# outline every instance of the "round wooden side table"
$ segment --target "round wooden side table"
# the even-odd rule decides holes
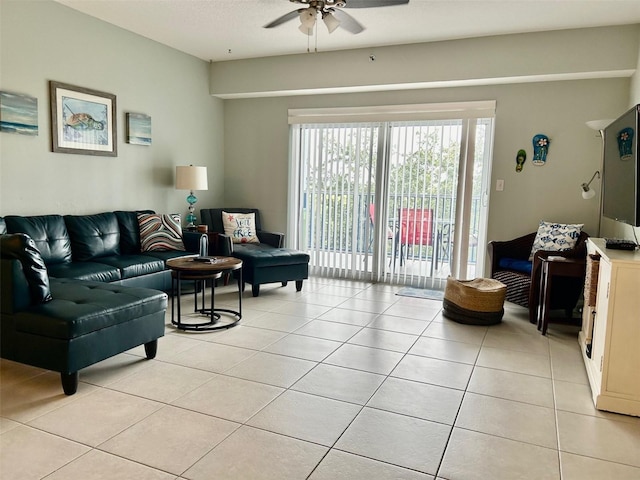
[[[219,256],[205,257],[190,256],[171,259],[166,262],[171,271],[172,277],[172,303],[171,323],[181,330],[204,331],[227,329],[236,325],[242,317],[242,261],[236,258]],[[238,280],[238,310],[215,308],[214,304],[215,282],[225,274],[239,269]],[[183,323],[181,317],[181,280],[188,280],[195,281],[195,312],[208,315],[208,321],[195,323]],[[210,301],[210,308],[205,308],[206,280],[210,281],[211,286]],[[232,322],[221,323],[221,313],[231,314]],[[198,308],[198,292],[201,284],[202,288],[202,308]],[[177,315],[174,302],[177,295]]]

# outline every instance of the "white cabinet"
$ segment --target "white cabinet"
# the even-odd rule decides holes
[[[640,252],[605,249],[605,239],[588,239],[588,253],[601,255],[600,262],[592,340],[591,357],[587,357],[585,340],[590,336],[588,330],[590,323],[587,317],[593,309],[585,308],[583,322],[583,328],[578,337],[589,380],[594,402],[597,409],[631,415],[640,416]]]

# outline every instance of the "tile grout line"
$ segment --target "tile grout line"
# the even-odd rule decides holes
[[[556,393],[555,374],[553,366],[554,365],[553,356],[551,352],[551,345],[547,336],[547,342],[549,345],[549,360],[553,400],[554,416],[556,435],[557,458],[558,460],[558,471],[559,479],[562,480],[563,478],[562,460],[561,455],[559,426],[557,402]]]
[[[453,431],[456,427],[455,425],[463,405],[468,389],[472,377],[476,367],[478,359],[482,350],[482,347],[486,338],[488,332],[488,328],[484,335],[470,374],[464,389],[460,402],[460,404],[456,412],[456,414],[453,420],[449,434],[446,441],[444,449],[437,468],[436,473],[434,478],[438,478],[443,464],[446,453],[450,443]]]
[[[342,431],[342,433],[340,434],[329,448],[323,459],[333,450],[340,439],[353,423],[360,415],[365,408],[366,408],[367,404],[379,390],[384,383],[391,375],[399,363],[408,355],[408,351],[413,347],[420,337],[418,335],[409,349],[402,356],[388,374],[384,375],[384,379],[378,386],[364,403],[360,407],[360,408],[354,417]],[[321,464],[322,460],[316,464],[316,465],[306,478],[308,479],[319,466]],[[346,453],[366,458],[370,458],[349,452]],[[390,463],[377,459],[373,459],[384,463],[393,465],[395,465]],[[408,468],[397,465],[394,466],[407,469]],[[346,341],[342,344],[345,345]],[[341,451],[343,450],[335,449]]]

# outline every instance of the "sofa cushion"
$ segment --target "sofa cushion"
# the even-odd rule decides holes
[[[561,251],[574,249],[584,224],[564,224],[541,221],[533,243],[530,255],[528,260],[533,260],[534,253],[539,250],[550,251]]]
[[[109,282],[120,280],[121,276],[120,270],[116,267],[98,262],[70,262],[72,263],[58,264],[48,267],[49,277],[56,278],[75,279],[88,281]]]
[[[3,258],[13,258],[19,260],[22,266],[22,270],[29,286],[31,303],[35,304],[47,302],[52,300],[50,289],[48,273],[44,262],[33,240],[25,234],[0,235],[0,253]]]
[[[504,257],[499,260],[499,267],[510,270],[526,273],[530,275],[532,271],[532,262],[527,260],[517,259]]]
[[[3,217],[0,217],[0,235],[6,234],[7,232],[6,224]]]
[[[121,286],[96,282],[81,282],[73,280],[52,280],[51,285],[54,300],[45,304],[41,304],[15,316],[15,327],[17,331],[61,339],[71,339],[152,314],[167,308],[167,297],[165,293],[151,289]]]
[[[174,214],[170,215],[162,214],[138,214],[138,221],[140,230],[141,252],[174,250],[177,251],[185,251],[181,233],[180,214]]]
[[[140,255],[144,256],[148,256],[152,258],[159,259],[163,261],[166,265],[166,261],[173,258],[177,258],[195,254],[190,252],[174,250],[170,250],[166,251],[155,251],[145,252]]]
[[[166,251],[154,251],[144,252],[140,255],[147,256],[153,258],[160,259],[166,263],[166,261],[173,258],[177,258],[186,256],[193,255],[197,256],[197,254],[185,251],[173,250],[168,250]]]
[[[156,213],[152,210],[141,210],[137,211],[114,211],[120,228],[120,254],[137,254],[141,252],[140,231],[137,214],[141,213],[142,214],[151,214]]]
[[[120,232],[116,215],[112,212],[106,212],[104,213],[89,215],[66,215],[64,218],[71,242],[71,247],[73,254],[73,259],[79,261],[88,261],[101,257],[119,254]]]
[[[112,266],[120,270],[121,279],[125,279],[158,272],[165,270],[165,263],[162,259],[156,258],[146,255],[139,254],[137,255],[121,255],[105,257],[100,258],[98,262]]]
[[[255,213],[250,213],[230,212],[222,211],[222,220],[224,228],[224,233],[231,238],[233,243],[238,243],[242,244],[247,243],[259,243],[256,231]]]
[[[66,225],[62,216],[58,215],[28,216],[20,216],[10,215],[5,217],[7,233],[23,233],[28,235],[34,242],[44,261],[47,266],[72,261],[72,257],[71,244]]]
[[[24,274],[22,266],[18,260],[12,259],[0,258],[0,280],[1,284],[0,293],[0,312],[3,314],[11,314],[30,307],[31,296],[29,286]],[[7,337],[0,333],[0,354],[2,354],[3,346],[3,337],[5,342]]]

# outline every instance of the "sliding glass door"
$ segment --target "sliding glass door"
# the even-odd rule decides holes
[[[485,240],[486,236],[487,200],[492,122],[490,118],[456,118],[412,121],[309,124],[293,124],[291,140],[292,164],[291,202],[298,248],[305,250],[311,255],[310,267],[313,274],[361,279],[441,289],[448,274],[462,279],[482,276]]]
[[[377,178],[376,169],[381,126],[376,124],[363,125],[306,125],[295,128],[295,141],[298,146],[299,174],[297,179],[300,192],[301,222],[302,226],[299,231],[299,248],[307,251],[311,257],[310,265],[312,273],[355,278],[371,278],[371,268],[370,256],[373,246],[372,227],[370,223],[368,205],[372,202]]]

